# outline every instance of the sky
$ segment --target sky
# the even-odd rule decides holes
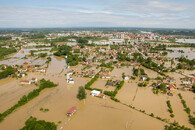
[[[0,28],[44,28],[67,27],[132,27],[173,28],[191,28],[195,29],[195,0],[0,0]]]

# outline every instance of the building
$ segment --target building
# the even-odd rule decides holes
[[[109,39],[110,44],[124,44],[125,43],[124,39]]]
[[[74,81],[72,77],[69,76],[72,75],[72,72],[69,73],[67,73],[67,80],[66,78],[68,84],[69,83],[74,83]]]
[[[73,107],[67,111],[66,115],[68,116],[72,116],[76,111],[76,106]]]
[[[129,80],[130,79],[130,75],[125,75],[124,80]]]
[[[170,90],[176,90],[176,86],[174,84],[170,84],[168,88]]]
[[[73,84],[74,82],[73,78],[71,77],[67,79],[67,82]]]
[[[106,97],[104,94],[100,93],[97,97],[105,99]]]
[[[147,80],[148,76],[146,75],[141,75],[140,77],[143,81]]]
[[[23,80],[19,82],[22,84],[26,84],[30,85],[31,83],[32,82],[27,80]]]
[[[36,83],[37,82],[37,78],[32,78],[31,81],[32,83]]]
[[[100,93],[101,95],[101,92],[96,90],[92,90],[90,93],[90,95],[95,96],[97,97]]]
[[[36,72],[44,72],[45,73],[46,72],[46,68],[38,68],[37,67]]]

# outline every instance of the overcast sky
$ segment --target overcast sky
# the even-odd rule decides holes
[[[0,0],[0,28],[4,28],[21,27],[25,28],[54,27],[147,27],[170,28],[195,28],[195,0]]]

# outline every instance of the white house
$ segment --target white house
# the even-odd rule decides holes
[[[141,75],[140,77],[143,81],[147,80],[148,76],[146,75]]]
[[[38,72],[44,72],[45,74],[46,70],[42,68],[39,68],[35,70]]]
[[[71,76],[68,80],[67,78],[67,82],[70,83],[74,83],[74,81],[72,77]]]
[[[185,80],[181,81],[183,84],[191,84],[191,81]]]
[[[130,76],[129,75],[125,75],[124,80],[129,80],[130,78]]]
[[[96,90],[92,90],[90,93],[90,95],[94,96],[98,96],[101,92]]]

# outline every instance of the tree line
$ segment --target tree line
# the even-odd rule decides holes
[[[10,67],[8,67],[4,70],[1,72],[0,73],[0,79],[5,78],[12,74],[15,74],[13,73],[17,71],[13,68],[9,66]]]
[[[0,36],[0,40],[11,40],[11,37],[9,36]]]
[[[11,47],[9,48],[4,48],[0,47],[0,59],[3,59],[5,55],[7,55],[13,53],[17,51],[16,49]]]

